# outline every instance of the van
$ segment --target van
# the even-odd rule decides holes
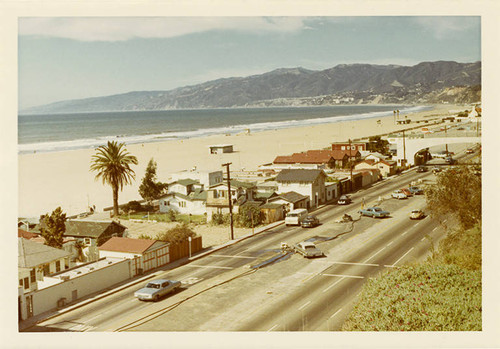
[[[307,217],[308,212],[307,209],[297,209],[293,210],[288,213],[287,214],[285,218],[285,224],[286,226],[291,225],[300,225],[302,221],[305,217]]]

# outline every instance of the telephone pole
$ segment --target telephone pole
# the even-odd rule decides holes
[[[403,159],[404,163],[404,167],[406,167],[406,154],[405,139],[405,130],[401,131],[403,132],[403,149],[404,161]]]
[[[231,188],[230,177],[230,173],[229,166],[233,163],[226,163],[221,165],[226,167],[227,178],[228,194],[229,207],[230,223],[230,232],[231,240],[234,240],[233,219],[232,208],[232,201]]]
[[[351,193],[353,190],[353,185],[352,168],[352,154],[351,139],[349,139],[349,161],[350,173],[351,189]]]

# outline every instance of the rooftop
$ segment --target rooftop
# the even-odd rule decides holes
[[[324,172],[322,170],[310,169],[283,169],[276,178],[276,182],[302,182],[313,183],[322,173],[324,176]]]
[[[136,239],[119,237],[113,237],[99,247],[99,250],[113,251],[118,252],[139,253],[139,254],[144,252],[147,250],[157,242],[157,240],[140,239]]]
[[[49,263],[56,260],[67,257],[71,255],[69,252],[59,249],[48,246],[20,237],[18,239],[18,266],[24,268],[32,268],[37,266],[43,264]]]

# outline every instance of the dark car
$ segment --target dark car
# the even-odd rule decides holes
[[[413,194],[416,195],[421,195],[423,194],[423,190],[420,188],[416,186],[412,186],[407,189]]]
[[[471,154],[474,153],[474,149],[470,148],[469,147],[466,151],[467,154]]]
[[[422,173],[427,172],[427,167],[425,166],[418,166],[416,172],[418,173]]]
[[[339,198],[337,203],[340,205],[345,205],[351,203],[351,199],[349,195],[341,195],[343,196],[339,196],[341,197]]]
[[[310,215],[312,216],[308,216],[302,220],[304,221],[301,222],[301,226],[305,228],[311,228],[319,225],[319,220],[316,216]]]

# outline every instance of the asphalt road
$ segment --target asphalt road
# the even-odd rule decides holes
[[[280,226],[175,269],[167,271],[157,270],[152,277],[180,280],[183,284],[182,290],[155,303],[137,301],[132,294],[143,285],[131,287],[77,309],[38,324],[31,331],[277,331],[332,331],[339,330],[363,284],[370,278],[385,270],[422,259],[428,252],[432,243],[436,243],[443,235],[442,229],[429,217],[419,221],[408,220],[408,214],[411,209],[425,207],[424,197],[417,196],[404,200],[389,199],[391,192],[419,179],[424,182],[434,179],[433,174],[411,171],[352,194],[353,203],[345,206],[329,205],[314,212],[323,224],[313,229]],[[327,257],[310,260],[296,254],[281,255],[280,244],[285,241],[290,245],[311,238],[321,242],[317,244]],[[368,205],[377,204],[391,212],[391,218],[379,219],[363,217],[351,224],[335,223],[345,212],[357,219],[362,200]]]

